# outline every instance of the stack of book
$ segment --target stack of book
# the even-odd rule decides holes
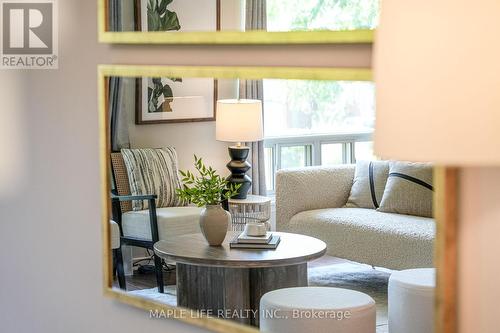
[[[274,235],[270,232],[267,232],[265,236],[247,236],[244,231],[230,242],[230,247],[233,248],[259,249],[276,249],[280,241],[280,235]]]

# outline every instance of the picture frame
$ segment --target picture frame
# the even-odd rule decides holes
[[[185,79],[163,78],[159,78],[148,77],[148,83],[142,78],[136,78],[135,101],[135,121],[136,125],[172,123],[216,121],[216,106],[218,95],[218,83],[216,79],[206,78],[189,78]],[[150,91],[153,78],[158,83],[158,78],[172,92],[172,97],[166,97],[164,102],[159,101],[156,106],[157,111],[153,111],[154,106],[149,105],[151,97]]]

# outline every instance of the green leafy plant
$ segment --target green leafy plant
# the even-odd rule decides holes
[[[241,184],[229,184],[227,180],[219,175],[217,175],[215,170],[211,167],[207,167],[203,162],[202,159],[194,155],[195,162],[194,164],[196,169],[200,176],[196,177],[191,171],[179,171],[182,176],[183,185],[183,189],[177,189],[177,195],[183,200],[195,204],[199,207],[210,205],[218,205],[223,201],[237,195]]]
[[[151,79],[152,83],[152,87],[148,84],[148,112],[152,113],[159,112],[172,112],[171,104],[173,101],[173,92],[171,87],[167,83],[163,83],[161,77],[156,77]],[[167,78],[174,82],[182,82],[182,78]]]
[[[179,21],[178,17],[176,13],[167,9],[168,5],[174,1],[172,0],[148,0],[147,7],[148,27],[148,31],[167,31],[180,30],[181,27]]]

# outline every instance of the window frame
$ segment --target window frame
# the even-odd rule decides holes
[[[269,176],[269,182],[272,186],[267,191],[268,195],[273,195],[275,192],[275,182],[276,172],[281,169],[281,151],[282,147],[289,147],[302,146],[306,147],[305,152],[306,156],[305,167],[312,166],[322,166],[322,155],[321,148],[323,144],[342,144],[342,149],[343,153],[342,160],[342,164],[350,164],[355,163],[355,144],[359,142],[369,142],[373,140],[373,132],[362,132],[360,133],[348,133],[326,134],[315,135],[297,136],[270,137],[264,138],[264,149],[271,149],[272,162],[271,167],[272,172]],[[308,156],[308,146],[311,148]]]

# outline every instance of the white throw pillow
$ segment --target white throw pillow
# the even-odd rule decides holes
[[[427,217],[433,217],[433,166],[428,163],[418,163],[391,161],[390,164],[389,175],[383,196],[382,201],[378,210],[382,212],[386,212]]]
[[[345,207],[354,208],[369,208],[374,209],[378,208],[383,196],[384,191],[389,172],[389,162],[385,161],[357,161],[355,170],[355,174],[349,198]]]

